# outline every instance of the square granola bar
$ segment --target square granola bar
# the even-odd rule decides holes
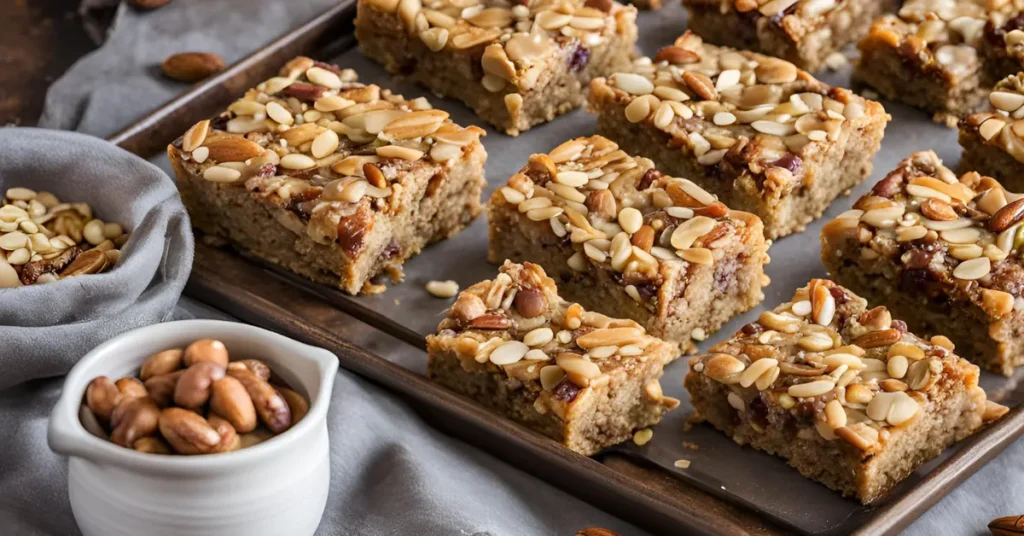
[[[828,280],[812,280],[808,286],[796,291],[792,301],[762,313],[758,321],[744,326],[733,338],[714,347],[708,355],[692,357],[685,384],[698,415],[736,441],[784,458],[805,476],[866,504],[875,500],[951,444],[966,437],[987,422],[1006,414],[1007,408],[991,402],[978,384],[979,368],[954,354],[948,340],[940,336],[926,340],[913,334],[884,307],[867,308],[867,301]]]
[[[983,367],[1008,376],[1024,359],[1024,265],[1019,256],[1024,236],[1019,231],[1024,224],[1024,197],[1006,190],[995,180],[970,171],[959,177],[945,166],[933,151],[914,153],[854,205],[853,209],[825,225],[821,234],[822,260],[832,277],[874,303],[883,303],[907,322],[911,329],[924,333],[940,333],[955,341],[962,356]]]
[[[495,279],[478,283],[461,293],[435,335],[427,336],[429,378],[584,455],[596,454],[602,448],[627,440],[633,431],[658,423],[664,412],[680,405],[678,400],[663,395],[659,381],[665,366],[679,356],[675,346],[648,335],[637,322],[610,318],[561,299],[554,281],[537,265],[506,262]]]
[[[976,171],[984,175],[993,177],[1006,187],[1015,191],[1024,191],[1024,72],[1006,78],[998,83],[988,98],[994,110],[987,112],[980,112],[966,117],[960,123],[959,141],[964,150],[959,166],[962,171]]]
[[[735,315],[752,308],[764,298],[761,289],[770,282],[762,269],[769,259],[761,221],[752,214],[731,210],[693,182],[661,173],[650,160],[630,156],[609,139],[597,136],[570,140],[546,154],[532,155],[528,164],[488,201],[490,232],[489,261],[498,264],[508,259],[538,263],[559,282],[563,296],[611,316],[635,320],[653,335],[678,344],[683,351],[695,351],[694,339],[701,340]]]
[[[896,10],[900,0],[682,0],[689,12],[689,27],[710,43],[763,53],[790,61],[802,69],[815,72],[823,68],[829,56],[840,52],[843,47],[861,38],[878,16]]]
[[[652,59],[639,59],[632,70],[593,80],[589,108],[598,115],[599,132],[620,144],[624,151],[649,157],[666,173],[686,177],[720,198],[729,207],[754,213],[764,221],[766,236],[774,238],[800,231],[823,212],[834,198],[861,182],[872,170],[872,158],[878,150],[889,117],[880,104],[862,98],[845,89],[830,87],[786,61],[755,53],[707,45],[697,35],[687,32]]]
[[[362,52],[392,72],[406,74],[438,95],[460,99],[483,119],[512,136],[581,106],[586,86],[594,78],[620,70],[630,62],[637,37],[636,9],[608,0],[536,0],[513,4],[505,1],[405,0],[359,0],[356,33]]]
[[[899,101],[933,112],[935,121],[954,127],[962,116],[980,110],[996,81],[1021,70],[1024,64],[1024,17],[1019,16],[1024,4],[1021,0],[968,0],[953,2],[938,0],[908,0],[896,15],[886,15],[877,20],[858,46],[861,56],[854,73],[855,80],[870,86],[888,99]]]
[[[178,186],[194,226],[210,235],[224,238],[246,251],[313,280],[335,286],[351,294],[384,290],[370,280],[381,273],[400,281],[402,264],[428,244],[455,235],[480,214],[486,153],[478,138],[484,131],[474,126],[463,128],[451,122],[446,112],[432,108],[425,99],[407,100],[382,87],[357,83],[355,73],[299,56],[283,67],[279,75],[250,90],[215,119],[201,121],[168,147],[168,156],[177,176]]]

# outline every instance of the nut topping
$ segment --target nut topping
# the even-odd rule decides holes
[[[924,411],[936,411],[932,399],[944,400],[950,393],[935,386],[942,380],[946,386],[959,383],[961,389],[984,401],[985,393],[977,386],[979,370],[944,347],[914,336],[882,306],[867,310],[866,301],[828,280],[812,280],[808,286],[796,291],[792,300],[762,314],[758,322],[738,332],[733,338],[714,347],[708,355],[693,358],[686,384],[691,393],[699,392],[701,398],[720,396],[718,406],[735,412],[730,425],[735,427],[734,438],[761,433],[766,425],[761,415],[771,415],[771,426],[797,430],[794,439],[841,440],[868,454],[884,447],[889,428],[906,426]],[[825,302],[826,296],[834,305],[833,318],[827,323],[816,321],[813,302]],[[973,405],[980,418],[986,410],[986,403]],[[767,408],[754,411],[755,403]],[[993,407],[992,418],[999,412]]]

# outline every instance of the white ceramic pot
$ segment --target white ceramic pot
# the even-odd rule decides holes
[[[75,519],[85,536],[183,536],[272,536],[313,535],[322,517],[328,495],[330,476],[328,435],[326,419],[338,363],[331,353],[249,325],[222,321],[193,320],[158,324],[129,332],[110,340],[86,355],[70,372],[49,423],[48,440],[52,451],[69,456],[69,495]],[[96,376],[105,375],[113,379],[136,374],[144,359],[157,351],[184,346],[200,338],[217,338],[226,344],[233,359],[260,358],[294,389],[310,399],[310,410],[303,420],[286,432],[257,445],[230,453],[194,456],[169,456],[135,452],[91,435],[79,421],[78,413],[87,384]]]

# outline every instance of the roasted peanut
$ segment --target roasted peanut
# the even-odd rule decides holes
[[[163,408],[171,405],[173,401],[173,397],[177,383],[185,371],[179,370],[171,373],[152,377],[145,381],[145,385],[151,398],[157,403],[159,407]]]
[[[253,402],[261,421],[275,434],[280,433],[288,429],[291,424],[291,413],[288,405],[284,398],[267,382],[248,369],[242,370],[234,369],[228,372],[242,383]]]
[[[212,386],[212,392],[210,400],[210,406],[212,411],[229,422],[236,431],[244,433],[250,432],[256,428],[257,422],[256,410],[252,400],[245,388],[239,380],[231,376],[226,376],[215,381]]]
[[[229,370],[234,369],[242,370],[243,369],[247,369],[253,372],[262,379],[269,382],[271,375],[271,368],[262,361],[255,359],[247,359],[231,362],[227,367]]]
[[[223,368],[227,366],[229,361],[229,356],[226,346],[220,341],[212,339],[202,339],[191,344],[184,350],[184,365],[189,368],[194,364],[200,362],[210,362],[218,365]]]
[[[240,448],[247,448],[265,441],[273,437],[273,433],[263,427],[259,427],[251,432],[239,435],[240,443]]]
[[[135,441],[133,445],[135,451],[150,453],[170,455],[168,454],[173,454],[171,447],[162,439],[158,437],[144,437]]]
[[[129,377],[125,377],[116,381],[115,384],[123,398],[131,398],[144,396],[148,396],[148,391],[142,382],[138,379]]]
[[[277,390],[287,403],[291,413],[291,427],[296,424],[308,413],[309,407],[308,401],[298,393],[288,388],[278,387]]]
[[[200,361],[192,365],[185,371],[177,382],[174,392],[174,403],[183,408],[197,410],[206,404],[210,397],[212,383],[226,376],[224,367],[209,361]]]
[[[184,351],[181,349],[173,349],[160,352],[149,357],[142,366],[140,372],[140,380],[145,381],[152,377],[168,374],[174,372],[182,367]]]
[[[177,453],[187,455],[215,453],[221,442],[221,436],[208,421],[198,414],[188,410],[175,407],[171,407],[161,411],[159,415],[159,428],[162,435]]]
[[[206,419],[212,427],[217,431],[221,438],[221,440],[216,449],[216,452],[228,452],[236,450],[240,448],[241,443],[237,432],[231,424],[226,420],[216,415],[211,415]]]
[[[87,387],[86,392],[86,404],[101,423],[106,423],[110,421],[111,414],[120,401],[121,395],[115,383],[106,376],[101,376],[92,380]]]
[[[125,447],[130,447],[140,438],[151,435],[155,432],[157,428],[160,410],[153,399],[144,396],[124,399],[112,412],[110,421],[113,431],[111,435],[111,441]]]

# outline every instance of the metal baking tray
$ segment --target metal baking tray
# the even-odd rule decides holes
[[[642,448],[628,443],[597,456],[602,463],[573,454],[519,426],[490,416],[487,412],[435,386],[424,378],[424,335],[434,331],[450,301],[434,298],[423,289],[426,281],[452,279],[464,287],[495,275],[496,267],[486,262],[487,234],[483,216],[462,234],[430,247],[405,265],[406,281],[376,296],[352,297],[253,259],[199,245],[188,294],[240,317],[332,348],[344,365],[428,406],[438,425],[598,505],[655,532],[674,533],[687,529],[703,532],[835,534],[898,532],[1024,432],[1024,415],[1019,407],[984,431],[946,451],[869,508],[802,477],[780,459],[738,445],[705,424],[684,432],[684,422],[690,408],[682,380],[687,368],[685,358],[668,367],[662,383],[667,394],[682,399],[682,405],[655,428],[654,439]],[[525,163],[531,153],[548,151],[566,139],[594,133],[595,118],[580,110],[514,138],[495,132],[457,102],[437,99],[415,84],[391,77],[357,51],[351,33],[355,8],[348,0],[200,85],[114,137],[112,141],[169,169],[162,149],[199,118],[212,115],[294,55],[305,54],[357,70],[361,79],[394,89],[409,97],[426,96],[461,125],[477,124],[488,130],[487,196]],[[841,212],[900,161],[914,151],[933,149],[951,166],[960,158],[955,131],[933,124],[925,113],[892,103],[884,103],[892,117],[872,176],[803,232],[775,242],[767,271],[773,282],[765,291],[767,308],[790,298],[794,289],[825,273],[819,258],[818,235],[822,224]],[[640,12],[641,52],[651,55],[686,29],[685,12],[676,3],[656,12]],[[348,320],[336,308],[410,345],[407,351],[380,356],[335,335]],[[1024,371],[1009,379],[985,373],[981,382],[992,398],[1015,407],[1024,389],[1017,387]],[[699,346],[705,351],[756,317],[761,308],[736,318]],[[833,85],[849,86],[849,67],[820,77]],[[673,466],[680,458],[692,462],[686,470]]]

